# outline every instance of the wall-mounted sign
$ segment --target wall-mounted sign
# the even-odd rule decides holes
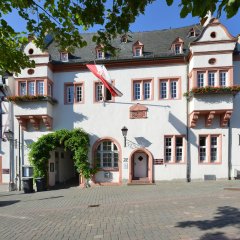
[[[128,158],[123,158],[123,162],[128,162]]]
[[[123,164],[123,169],[128,169],[128,164],[129,163],[125,162]]]

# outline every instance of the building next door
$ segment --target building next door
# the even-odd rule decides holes
[[[146,178],[148,177],[148,157],[146,153],[142,152],[136,152],[134,155],[134,160],[133,167],[134,169],[133,174],[133,178],[137,180],[137,179]]]

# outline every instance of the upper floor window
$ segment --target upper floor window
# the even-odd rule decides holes
[[[103,45],[99,45],[95,48],[96,52],[96,58],[99,59],[104,59],[105,58],[105,54],[103,49]]]
[[[204,73],[200,72],[198,72],[197,75],[197,86],[200,87],[204,87]]]
[[[188,32],[188,37],[195,37],[196,36],[194,28],[190,29],[189,34]]]
[[[61,61],[64,62],[68,62],[68,52],[61,52],[60,55]]]
[[[203,136],[199,136],[199,159],[200,163],[215,163],[220,162],[221,150],[221,136],[219,135],[201,135]]]
[[[176,99],[180,98],[180,89],[179,85],[180,81],[179,79],[160,79],[160,87],[159,91],[160,95],[160,99]]]
[[[171,46],[171,50],[176,54],[181,54],[183,51],[183,43],[184,43],[182,39],[178,37],[178,38],[175,39]]]
[[[18,84],[19,92],[17,93],[21,96],[28,95],[34,96],[35,95],[43,95],[52,96],[52,82],[46,79],[44,80],[37,80],[23,81],[19,81]],[[45,89],[45,85],[47,84],[48,85],[48,89]]]
[[[99,102],[104,100],[105,101],[112,101],[113,99],[111,92],[105,87],[104,86],[101,82],[96,82],[95,85],[95,102]]]
[[[133,56],[135,57],[139,57],[143,56],[143,51],[144,45],[139,41],[137,41],[133,46]]]
[[[223,71],[221,71],[219,77],[220,78],[219,81],[219,85],[223,87],[226,87],[227,83],[227,72]]]
[[[98,146],[95,154],[97,158],[97,162],[100,168],[118,168],[119,155],[119,151],[115,143],[109,140],[103,140]]]
[[[134,80],[133,83],[133,100],[148,100],[152,99],[152,80]]]
[[[186,145],[184,136],[179,136],[173,135],[175,136],[165,136],[164,141],[164,161],[167,163],[180,163],[184,162],[185,158],[185,154],[184,156],[185,151],[185,147]]]
[[[229,74],[231,77],[230,71],[231,73],[232,69],[228,70],[221,70],[216,69],[212,70],[198,71],[197,72],[196,86],[200,88],[200,87],[204,87],[208,86],[213,87],[225,87],[231,85],[231,79],[229,79]]]
[[[215,86],[215,72],[208,72],[208,86]]]
[[[83,101],[83,84],[81,83],[67,83],[65,86],[65,101],[67,104],[76,103],[82,103]]]

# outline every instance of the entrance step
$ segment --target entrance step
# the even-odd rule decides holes
[[[132,182],[127,184],[128,185],[155,185],[155,184],[150,182],[147,178],[147,180],[145,179],[140,179],[138,180],[132,180]]]

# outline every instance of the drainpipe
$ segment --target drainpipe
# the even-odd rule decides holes
[[[186,104],[186,115],[187,119],[186,130],[187,149],[187,157],[186,174],[186,180],[187,182],[191,182],[191,162],[190,149],[189,132],[189,98],[187,95]],[[187,76],[186,86],[187,92],[189,89],[189,79],[188,75],[189,69],[189,62],[188,64],[186,57],[185,59],[187,63],[187,68],[186,72]]]
[[[232,164],[232,150],[231,152],[232,148],[232,134],[231,123],[231,119],[229,119],[228,124],[228,180],[231,180]]]

